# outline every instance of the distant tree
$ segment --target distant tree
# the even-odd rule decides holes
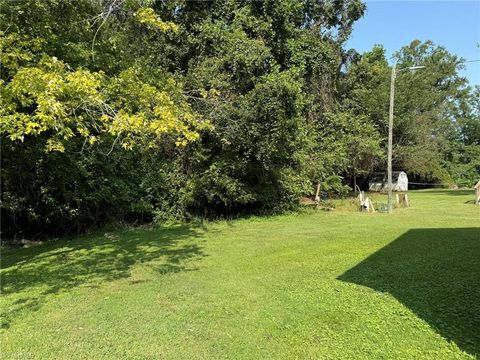
[[[463,67],[461,59],[451,54],[444,48],[429,42],[413,41],[409,46],[405,46],[395,54],[397,73],[395,96],[394,121],[394,162],[396,167],[403,169],[414,175],[430,180],[452,182],[453,178],[447,169],[445,153],[451,146],[452,128],[460,136],[467,136],[472,125],[460,126],[461,123],[475,122],[471,115],[463,116],[461,109],[470,106],[474,101],[474,95],[470,96],[466,80],[459,75],[459,70]],[[356,114],[366,116],[377,128],[382,139],[384,151],[386,147],[390,77],[391,69],[385,57],[385,50],[380,46],[375,46],[373,50],[362,55],[360,59],[350,65],[343,80],[341,102],[343,107],[352,111]],[[425,65],[424,69],[413,72],[400,70],[415,65]]]

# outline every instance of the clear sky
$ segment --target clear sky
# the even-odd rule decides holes
[[[443,46],[450,52],[468,60],[480,60],[480,48],[476,45],[480,43],[480,0],[472,1],[441,1],[437,0],[409,1],[375,0],[377,1],[367,1],[367,11],[364,17],[355,24],[352,36],[345,46],[349,48],[354,48],[361,53],[370,50],[374,44],[382,44],[386,49],[388,57],[403,46],[409,44],[413,39],[426,40],[431,40],[435,43]],[[480,61],[466,64],[467,68],[462,74],[468,78],[471,84],[480,84]]]

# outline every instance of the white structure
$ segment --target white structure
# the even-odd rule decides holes
[[[402,171],[398,174],[397,182],[392,185],[394,185],[393,190],[396,191],[401,191],[403,192],[408,191],[408,178],[406,173]]]
[[[404,192],[408,191],[408,179],[407,174],[403,171],[393,171],[392,174],[392,191],[399,191]],[[387,192],[387,179],[386,174],[382,173],[376,173],[371,176],[369,183],[369,191],[378,192]]]

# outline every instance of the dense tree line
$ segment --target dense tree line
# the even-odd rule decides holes
[[[74,233],[114,220],[141,221],[185,220],[194,217],[278,212],[295,207],[299,196],[311,194],[314,184],[320,181],[324,190],[341,193],[377,169],[384,169],[390,66],[380,45],[363,55],[344,48],[355,21],[363,15],[366,6],[358,0],[261,0],[198,1],[176,0],[34,0],[16,1],[0,0],[0,32],[1,60],[0,99],[2,170],[2,232],[5,237]],[[423,180],[471,186],[480,171],[480,88],[472,89],[458,73],[463,61],[440,46],[414,41],[396,54],[397,67],[425,64],[425,71],[400,74],[397,81],[394,164]]]

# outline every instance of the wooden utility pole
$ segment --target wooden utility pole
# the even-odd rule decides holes
[[[389,123],[388,131],[388,151],[387,160],[388,164],[387,173],[388,178],[387,182],[388,190],[388,212],[392,214],[392,158],[393,136],[393,123],[394,101],[394,90],[396,73],[396,69],[395,64],[392,68],[391,78],[390,93]]]
[[[315,202],[317,203],[317,206],[320,202],[320,191],[321,183],[319,182],[317,186],[315,198]]]
[[[475,190],[475,204],[480,205],[480,182],[479,180],[477,184],[476,184],[474,188]]]
[[[388,174],[388,212],[392,213],[393,204],[392,203],[392,158],[393,136],[393,124],[394,102],[394,91],[396,75],[397,73],[395,64],[392,68],[391,78],[390,97],[389,120],[388,148],[388,166],[387,170]],[[419,65],[400,69],[398,72],[410,70],[416,70],[426,68],[422,65],[418,66]]]

